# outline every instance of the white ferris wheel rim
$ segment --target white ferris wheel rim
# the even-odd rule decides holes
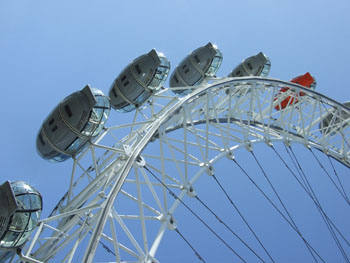
[[[185,107],[191,108],[199,100],[205,96],[211,96],[213,90],[218,93],[225,90],[230,90],[242,87],[259,90],[260,89],[269,89],[274,90],[273,95],[279,89],[286,86],[290,88],[294,88],[297,92],[302,91],[307,94],[308,103],[312,102],[321,104],[326,103],[330,108],[326,109],[322,114],[329,114],[332,109],[341,109],[347,112],[350,112],[345,106],[323,95],[296,84],[275,79],[255,77],[244,77],[240,78],[227,78],[215,80],[211,83],[206,85],[202,85],[190,94],[182,98],[174,99],[172,104],[170,103],[144,123],[139,129],[143,135],[129,148],[125,149],[124,153],[119,149],[105,147],[106,150],[113,150],[117,153],[123,154],[127,157],[122,161],[123,163],[118,172],[119,176],[106,196],[103,205],[90,204],[82,208],[75,207],[75,213],[83,211],[88,211],[97,207],[101,208],[97,221],[85,251],[83,262],[89,263],[93,261],[95,253],[100,241],[104,228],[112,210],[114,202],[121,190],[123,185],[131,170],[144,150],[150,142],[157,139],[163,132],[165,134],[184,127],[181,123],[173,123],[176,115]],[[310,126],[308,131],[294,127],[280,126],[267,125],[264,121],[265,116],[262,115],[263,110],[261,109],[260,118],[258,114],[250,120],[235,119],[237,125],[245,125],[245,128],[255,126],[263,134],[268,134],[273,136],[264,136],[260,138],[251,139],[232,145],[212,158],[209,163],[204,163],[197,173],[190,182],[192,184],[207,170],[208,166],[213,164],[220,159],[239,148],[244,147],[249,147],[254,144],[264,142],[269,144],[275,141],[298,142],[325,152],[347,166],[350,166],[350,158],[348,148],[344,142],[344,147],[338,151],[336,146],[330,144],[330,140],[321,140],[316,141],[305,135],[310,133]],[[26,253],[27,258],[32,254],[32,249],[37,245],[36,242],[41,233],[44,224],[63,218],[62,216],[56,215],[42,220],[39,228]],[[197,123],[192,122],[193,125],[199,124],[208,125],[209,122],[220,122],[218,116],[210,118],[208,111],[201,120],[196,120]],[[153,244],[147,255],[144,255],[144,262],[152,262],[146,260],[153,260],[161,238]],[[100,174],[107,174],[116,169],[120,159],[115,158]],[[263,112],[268,116],[274,110],[272,104],[274,102],[271,98],[271,106]],[[222,122],[229,122],[234,121],[234,116],[222,117]],[[100,139],[97,139],[90,148],[99,147],[98,143]],[[74,216],[74,212],[63,210],[65,217],[69,214]],[[349,140],[345,135],[341,137],[347,144]],[[108,132],[108,128],[102,136],[101,134],[101,140]],[[35,254],[33,254],[32,262],[36,262]],[[319,132],[321,136],[330,136]],[[319,120],[312,125],[314,126],[320,122]],[[186,195],[184,190],[181,199]],[[246,129],[242,129],[242,132],[249,131]],[[163,94],[167,89],[160,92]],[[145,133],[145,126],[148,127]],[[172,208],[173,213],[176,207]],[[345,125],[348,120],[344,120]],[[166,221],[161,224],[166,225]]]

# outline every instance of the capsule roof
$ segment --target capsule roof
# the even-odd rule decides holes
[[[108,118],[110,110],[110,105],[108,97],[104,96],[102,91],[90,88],[87,84],[85,88],[66,97],[63,101],[59,103],[42,124],[37,139],[37,148],[38,152],[42,158],[55,162],[59,161],[63,161],[80,152],[91,139],[99,134]]]
[[[164,55],[163,53],[157,52],[154,48],[151,51],[134,59],[118,76],[113,83],[110,89],[109,96],[111,100],[111,104],[114,109],[123,112],[129,112],[137,108],[149,99],[152,94],[160,89],[166,80],[170,69],[170,63]]]
[[[228,77],[232,77],[253,76],[259,76],[264,77],[268,76],[269,72],[270,72],[271,64],[270,59],[263,53],[261,52],[257,54],[257,55],[249,57],[242,61],[228,76]]]
[[[221,51],[216,46],[209,42],[207,45],[200,47],[196,49],[190,54],[183,59],[173,72],[170,78],[170,87],[174,88],[179,87],[193,87],[201,84],[205,78],[210,77],[214,77],[218,70],[222,62],[223,58]],[[173,89],[174,93],[181,95],[185,95],[190,93],[192,89],[188,88],[189,89]]]

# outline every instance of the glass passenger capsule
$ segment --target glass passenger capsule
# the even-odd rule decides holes
[[[270,72],[271,64],[270,59],[263,53],[261,52],[257,54],[257,55],[249,57],[242,61],[228,76],[228,77],[232,77],[253,76],[259,76],[264,77],[268,76],[269,72]]]
[[[100,90],[90,88],[88,85],[80,91],[74,93],[65,98],[50,114],[43,123],[39,132],[36,143],[39,155],[43,158],[51,161],[58,162],[63,161],[79,153],[87,144],[90,140],[99,134],[108,118],[110,111],[110,107],[109,98],[104,95]]]
[[[191,87],[196,86],[201,84],[205,78],[210,77],[214,77],[218,70],[221,65],[223,58],[222,54],[215,44],[210,43],[197,49],[183,59],[179,65],[175,69],[172,74],[170,78],[170,88],[183,87]],[[173,92],[180,95],[186,95],[190,93],[194,88],[189,88],[187,89],[173,89]]]
[[[0,196],[6,195],[9,200],[15,200],[15,203],[13,203],[9,206],[2,204],[1,210],[5,210],[8,211],[9,220],[2,232],[0,239],[0,248],[10,248],[21,247],[27,240],[38,223],[42,209],[42,198],[39,192],[33,188],[33,187],[22,181],[15,182],[7,182],[0,187]]]
[[[319,125],[319,129],[323,134],[328,135],[326,134],[334,135],[342,129],[349,125],[347,124],[349,123],[344,120],[349,120],[350,116],[350,113],[343,110],[337,110],[333,109],[335,110],[331,110],[331,112],[323,118]],[[350,109],[350,102],[346,102],[342,104]]]
[[[2,248],[1,250],[0,248],[0,262],[5,262],[9,263],[13,262],[13,258],[14,258],[16,254],[16,250],[14,249],[6,249]]]
[[[170,63],[164,55],[153,48],[149,53],[142,55],[131,62],[119,75],[115,80],[110,88],[109,95],[112,107],[116,110],[122,112],[129,112],[137,108],[149,99],[151,95],[162,87],[167,78],[170,67]]]

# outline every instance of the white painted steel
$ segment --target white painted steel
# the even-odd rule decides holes
[[[75,262],[77,247],[84,251],[82,262],[89,263],[94,262],[95,253],[102,248],[105,241],[114,252],[114,260],[122,263],[121,253],[126,253],[131,259],[123,262],[157,262],[156,252],[167,229],[172,229],[173,215],[181,201],[170,199],[166,189],[158,182],[151,179],[144,169],[145,164],[158,174],[164,184],[175,191],[181,200],[192,193],[191,188],[204,173],[210,173],[212,166],[220,159],[243,147],[250,149],[255,143],[265,143],[270,144],[276,141],[297,142],[320,150],[350,167],[349,119],[342,119],[330,130],[336,133],[323,134],[319,129],[319,123],[329,112],[341,109],[350,113],[349,109],[334,100],[296,84],[275,79],[252,77],[215,79],[197,89],[185,97],[177,97],[168,89],[160,90],[142,109],[136,110],[131,123],[108,127],[91,146],[75,158],[69,188],[50,217],[42,220],[38,229],[25,255],[33,262]],[[301,90],[307,95],[298,97],[299,102],[279,112],[273,108],[289,95],[294,95],[291,91],[276,98],[281,87],[290,87],[297,95]],[[118,210],[118,199],[122,197],[136,204],[136,210],[127,213]],[[141,227],[137,233],[131,231],[125,220],[140,221]],[[158,142],[158,155],[146,151],[152,142]],[[158,222],[158,228],[153,234],[149,235],[148,222]],[[167,173],[166,163],[171,163],[178,175],[171,175]],[[130,244],[123,244],[118,236],[121,232],[128,237]],[[153,205],[142,198],[146,188],[150,194]],[[135,186],[135,194],[130,193],[126,185]],[[171,137],[178,131],[182,132],[182,137]],[[147,160],[155,160],[154,164]]]

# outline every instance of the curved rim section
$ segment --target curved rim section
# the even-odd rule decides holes
[[[270,143],[274,141],[295,141],[322,151],[346,165],[350,165],[349,147],[349,137],[343,132],[342,128],[335,138],[329,135],[325,135],[317,128],[323,117],[333,111],[342,110],[350,113],[350,109],[339,103],[323,95],[294,83],[274,79],[257,77],[213,79],[211,83],[201,85],[189,95],[179,98],[173,95],[170,88],[162,90],[153,96],[151,105],[143,110],[149,112],[150,118],[137,119],[137,115],[146,116],[143,112],[137,109],[133,123],[107,128],[90,147],[81,153],[74,161],[70,189],[57,206],[62,206],[58,214],[42,220],[40,227],[26,254],[28,257],[43,228],[43,224],[56,220],[60,228],[67,231],[80,222],[81,211],[90,211],[100,208],[95,214],[93,220],[96,224],[86,247],[83,262],[92,262],[107,220],[110,215],[114,203],[133,166],[149,143],[157,139],[163,134],[170,133],[188,126],[197,125],[207,126],[217,123],[234,123],[242,134],[235,144],[223,149],[217,158],[220,158],[236,147],[248,146],[253,143],[262,142]],[[93,162],[92,167],[99,171],[93,181],[86,186],[81,187],[79,193],[75,196],[71,195],[75,170],[80,160],[91,149]],[[275,111],[274,106],[279,100],[276,96],[282,87],[290,87],[289,92],[284,96],[299,96],[302,90],[303,97],[298,97],[298,104],[292,104],[283,111]],[[114,131],[125,127],[132,127],[123,139],[111,146],[103,146],[99,144],[105,136]],[[95,157],[94,149],[101,149],[107,150],[99,158]],[[159,98],[162,107],[157,111],[152,108]],[[47,248],[55,244],[50,240],[45,244],[41,246]],[[341,127],[347,127],[349,120],[342,120]],[[103,192],[106,188],[100,187],[110,183],[108,193]],[[56,233],[55,239],[64,238],[64,236]],[[204,165],[198,173],[202,173],[206,169]],[[156,249],[151,249],[150,255],[154,254]],[[67,200],[66,206],[60,204]]]
[[[228,80],[219,81],[207,86],[204,86],[199,88],[176,103],[168,109],[153,122],[148,132],[139,142],[134,148],[124,165],[119,178],[112,188],[107,198],[96,227],[95,228],[89,244],[86,250],[87,252],[85,255],[83,262],[89,263],[92,262],[100,237],[115,199],[120,190],[134,163],[144,148],[156,133],[160,126],[170,120],[171,117],[175,115],[179,108],[181,108],[184,104],[193,102],[211,90],[217,88],[224,88],[228,85],[232,86],[232,85],[244,82],[248,85],[273,85],[281,87],[286,86],[291,88],[295,88],[298,93],[301,90],[307,93],[310,98],[315,97],[321,98],[336,106],[348,111],[350,110],[334,100],[330,99],[323,95],[297,84],[279,80],[255,77],[246,77],[242,78],[235,78]],[[308,142],[308,138],[302,137],[303,143]],[[317,145],[317,144],[311,141],[313,147]],[[324,147],[318,146],[317,148],[324,150]],[[343,157],[342,161],[346,161]],[[249,126],[252,123],[248,123]],[[336,159],[340,159],[338,156]],[[291,138],[296,136],[291,136]]]

